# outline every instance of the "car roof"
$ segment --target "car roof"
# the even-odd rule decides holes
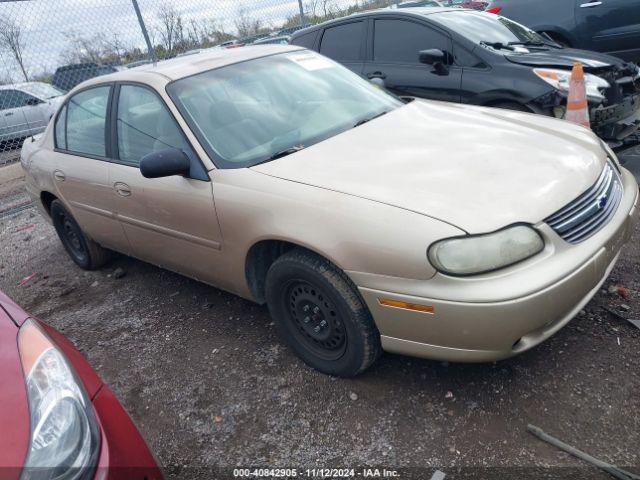
[[[151,63],[93,78],[81,83],[76,89],[96,84],[119,81],[133,81],[140,80],[149,74],[153,74],[164,78],[168,82],[213,69],[258,58],[302,49],[301,47],[286,45],[267,44],[256,46],[247,46],[231,49],[212,48],[204,50],[199,53],[160,61],[155,64]]]

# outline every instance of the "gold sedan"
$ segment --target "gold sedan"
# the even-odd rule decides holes
[[[184,57],[89,80],[71,91],[44,134],[27,140],[21,154],[29,192],[55,227],[68,254],[83,269],[99,268],[114,250],[164,267],[268,306],[283,338],[306,363],[331,375],[350,376],[364,371],[384,351],[452,361],[494,361],[526,351],[558,331],[586,304],[606,278],[631,232],[639,192],[633,176],[620,166],[614,154],[587,129],[563,121],[510,111],[418,100],[406,104],[317,53],[289,46],[261,46],[215,51]]]

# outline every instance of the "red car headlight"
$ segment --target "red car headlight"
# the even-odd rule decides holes
[[[20,329],[18,343],[26,384],[30,416],[30,444],[21,479],[45,480],[54,479],[75,480],[86,479],[92,475],[97,461],[99,442],[99,433],[92,406],[81,384],[76,378],[72,368],[61,353],[35,322],[27,320]]]

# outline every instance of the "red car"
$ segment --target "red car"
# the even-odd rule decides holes
[[[78,480],[95,479],[162,479],[162,474],[145,442],[135,426],[108,386],[104,384],[84,358],[63,335],[44,323],[32,318],[0,291],[0,468],[2,479],[71,479]]]

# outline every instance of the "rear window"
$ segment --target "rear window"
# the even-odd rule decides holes
[[[320,49],[320,53],[338,61],[346,62],[360,60],[360,53],[364,27],[364,21],[358,21],[327,28],[324,32],[321,43]]]

